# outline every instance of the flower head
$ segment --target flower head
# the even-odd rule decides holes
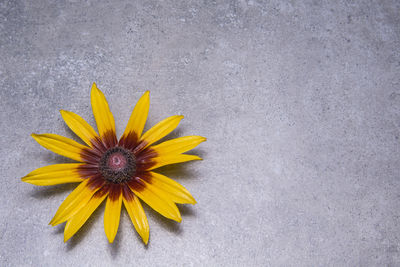
[[[65,242],[77,232],[101,203],[106,199],[106,204],[104,216],[104,227],[107,238],[112,243],[116,235],[119,225],[121,208],[123,203],[136,230],[142,238],[143,242],[147,244],[149,237],[149,225],[139,198],[156,211],[168,218],[180,222],[181,218],[180,213],[175,203],[184,203],[195,204],[196,202],[192,196],[183,186],[169,178],[152,170],[165,165],[201,159],[200,157],[183,153],[192,149],[207,139],[200,136],[189,136],[177,138],[154,145],[153,144],[170,133],[176,128],[183,116],[172,116],[163,120],[142,135],[150,104],[148,91],[140,98],[132,113],[127,126],[121,138],[117,141],[114,119],[103,93],[93,84],[91,92],[91,103],[98,130],[98,133],[83,119],[79,115],[64,110],[60,111],[64,120],[69,127],[86,145],[81,144],[65,137],[53,134],[32,134],[33,138],[44,147],[56,153],[80,162],[78,163],[55,164],[37,169],[22,178],[22,181],[36,185],[43,186],[78,182],[80,183],[60,206],[50,224],[54,226],[67,221],[64,232]]]

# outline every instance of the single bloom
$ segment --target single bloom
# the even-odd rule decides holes
[[[33,138],[42,146],[56,153],[79,162],[79,163],[56,164],[36,169],[21,179],[22,181],[40,186],[46,186],[67,183],[80,183],[64,201],[49,224],[53,226],[66,222],[64,233],[64,242],[71,238],[81,227],[101,203],[106,200],[104,216],[104,229],[110,244],[114,241],[119,225],[121,208],[123,203],[136,230],[146,245],[149,238],[149,227],[147,219],[139,199],[167,218],[180,222],[182,217],[175,203],[186,204],[195,204],[196,200],[192,196],[183,186],[171,179],[152,170],[166,165],[201,159],[200,157],[183,153],[192,149],[207,139],[200,136],[186,136],[170,140],[154,145],[153,144],[170,133],[176,128],[183,117],[178,115],[169,117],[158,123],[142,135],[148,113],[150,103],[148,90],[140,99],[133,110],[127,126],[121,138],[117,141],[114,119],[106,99],[94,82],[91,91],[91,103],[98,130],[98,134],[81,116],[69,111],[61,110],[61,115],[68,126],[86,145],[56,134],[32,134]]]

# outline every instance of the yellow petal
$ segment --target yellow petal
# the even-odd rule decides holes
[[[95,131],[83,118],[76,114],[72,112],[64,110],[60,110],[60,112],[64,120],[71,130],[78,136],[87,144],[92,147],[93,147],[91,140],[92,141],[99,137],[98,136],[98,135]]]
[[[32,136],[39,144],[48,149],[56,153],[69,158],[73,159],[77,161],[83,161],[83,160],[80,154],[84,149],[88,149],[89,148],[76,142],[68,138],[59,135],[53,134],[32,134]]]
[[[188,190],[181,185],[175,181],[163,175],[153,172],[149,172],[150,178],[149,183],[161,190],[165,192],[165,194],[167,194],[169,199],[170,199],[176,203],[186,204],[195,204],[196,202],[195,200]]]
[[[178,126],[179,122],[183,119],[183,115],[176,115],[167,118],[157,124],[145,133],[143,135],[140,139],[140,141],[144,141],[144,146],[140,148],[142,149],[159,140],[170,133],[171,132]]]
[[[85,165],[82,163],[70,163],[68,164],[59,164],[51,165],[36,169],[28,174],[22,178],[22,181],[36,185],[41,186],[55,185],[58,184],[79,182],[83,181],[80,174],[79,174],[78,170],[80,166]]]
[[[64,232],[64,242],[65,242],[73,236],[82,226],[88,219],[91,215],[103,201],[107,195],[107,193],[98,194],[98,191],[90,200],[86,205],[84,208],[83,208],[67,221]]]
[[[144,201],[147,204],[156,211],[162,215],[168,218],[176,221],[181,223],[181,216],[179,211],[174,202],[166,198],[164,194],[157,188],[150,184],[140,179],[140,183],[143,184],[140,189],[136,189],[135,186],[129,185],[134,194]]]
[[[123,193],[119,192],[118,196],[114,196],[118,198],[110,198],[111,194],[108,196],[104,215],[104,229],[107,237],[110,243],[113,243],[114,240],[118,230],[120,218],[121,209],[122,201],[122,194]]]
[[[131,114],[131,115],[126,128],[122,136],[122,138],[126,137],[133,133],[134,133],[137,138],[139,139],[141,135],[147,119],[150,104],[149,91],[146,91],[141,98],[140,98]]]
[[[206,138],[199,136],[186,136],[184,137],[176,138],[151,147],[151,149],[155,151],[156,152],[158,157],[170,155],[183,153],[190,150],[194,148],[202,142],[206,141]]]
[[[149,226],[146,215],[138,198],[132,193],[131,192],[128,196],[124,194],[123,201],[124,205],[136,230],[141,237],[144,243],[146,244],[148,243],[149,235]]]
[[[86,179],[73,191],[71,193],[64,201],[60,206],[50,223],[53,227],[54,226],[61,223],[67,220],[73,216],[77,212],[86,205],[92,196],[99,188],[91,189],[88,185],[88,179]]]
[[[151,159],[151,160],[156,163],[148,169],[146,170],[151,170],[167,165],[172,164],[185,162],[195,160],[201,160],[203,159],[199,157],[194,155],[182,154],[176,154],[178,155],[164,156],[160,157],[156,157]]]
[[[91,94],[91,100],[93,113],[96,121],[98,130],[101,137],[104,137],[107,133],[111,132],[115,134],[115,124],[113,116],[111,112],[107,101],[104,95],[97,87],[95,83],[93,83]]]

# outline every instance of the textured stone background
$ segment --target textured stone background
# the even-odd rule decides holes
[[[394,1],[258,1],[4,1],[0,2],[0,138],[2,182],[0,188],[0,266],[25,265],[48,266],[65,265],[251,265],[292,266],[400,266],[400,1]],[[106,95],[116,119],[118,133],[122,133],[134,104],[145,90],[151,90],[151,107],[147,128],[167,116],[181,113],[186,117],[171,137],[195,134],[209,137],[195,152],[206,160],[167,168],[161,170],[187,187],[199,202],[194,206],[181,206],[184,221],[180,224],[168,221],[146,207],[151,229],[149,246],[145,247],[135,232],[124,210],[115,244],[109,245],[103,230],[103,205],[83,229],[69,243],[63,244],[63,226],[51,228],[48,223],[63,200],[75,185],[57,186],[45,188],[22,183],[19,178],[37,167],[68,161],[40,147],[29,135],[47,132],[75,137],[64,124],[57,110],[64,109],[76,112],[93,124],[89,94],[93,80]]]

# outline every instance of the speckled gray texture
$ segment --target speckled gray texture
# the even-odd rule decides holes
[[[388,1],[180,1],[4,1],[0,2],[0,138],[2,180],[0,191],[0,266],[164,265],[177,266],[199,265],[298,266],[400,266],[400,1]],[[182,224],[171,222],[145,207],[150,223],[150,241],[147,247],[143,245],[124,210],[115,243],[109,244],[103,230],[103,205],[71,242],[63,243],[63,226],[49,227],[48,222],[74,185],[64,185],[45,188],[22,183],[19,178],[41,166],[69,161],[42,148],[30,137],[30,133],[54,133],[76,138],[63,122],[58,109],[75,111],[93,124],[89,93],[94,80],[107,97],[116,120],[118,134],[122,133],[134,104],[145,90],[151,90],[151,106],[147,128],[167,116],[181,113],[186,117],[171,137],[196,134],[209,138],[194,151],[206,160],[162,169],[162,173],[174,178],[188,188],[199,202],[194,206],[180,206],[183,216]]]

